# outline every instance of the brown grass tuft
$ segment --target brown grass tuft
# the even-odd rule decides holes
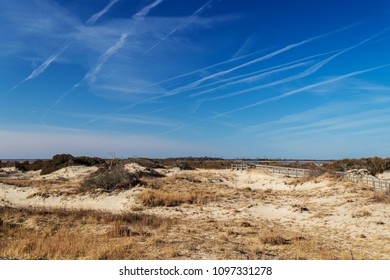
[[[270,235],[262,237],[261,236],[261,241],[263,244],[276,245],[284,245],[292,243],[290,239],[287,239],[279,235]]]
[[[39,208],[13,209],[15,208],[1,207],[0,212],[2,220],[0,227],[0,257],[24,259],[121,259],[128,258],[135,259],[145,257],[145,251],[135,248],[139,242],[144,242],[153,235],[161,231],[165,232],[173,224],[172,219],[149,215],[143,215],[131,213],[115,214],[99,211],[88,211],[84,210],[68,211],[59,209],[55,210]]]
[[[197,191],[193,190],[189,192],[170,191],[170,192],[164,190],[160,190],[148,189],[141,193],[138,197],[142,202],[146,206],[153,207],[162,206],[171,207],[178,206],[184,203],[191,204],[203,205],[211,201],[215,201],[217,200],[216,196],[209,193],[205,191]]]
[[[387,193],[378,192],[374,192],[370,198],[370,202],[375,203],[390,204],[390,195],[386,194]]]
[[[373,214],[369,211],[364,209],[362,210],[357,211],[352,214],[352,218],[359,218],[368,217],[372,215]]]

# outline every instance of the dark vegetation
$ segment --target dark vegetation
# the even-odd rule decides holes
[[[37,170],[41,170],[41,175],[49,174],[64,167],[75,165],[96,166],[108,170],[114,165],[119,164],[135,163],[148,168],[148,172],[141,174],[137,174],[141,177],[145,176],[158,177],[159,173],[153,171],[157,168],[170,168],[177,167],[182,170],[203,169],[229,169],[232,163],[236,163],[241,161],[218,158],[204,157],[190,157],[168,158],[163,159],[141,158],[113,159],[106,159],[95,157],[89,157],[85,156],[75,157],[69,154],[59,154],[48,160],[37,160],[32,162],[26,161],[21,162],[15,161],[0,161],[0,167],[9,167],[14,166],[19,170],[24,171]],[[373,175],[378,174],[390,169],[390,158],[385,158],[374,157],[370,158],[336,160],[321,166],[311,162],[306,163],[298,162],[292,162],[289,164],[283,164],[278,161],[269,161],[263,164],[275,165],[286,167],[310,169],[319,169],[334,171],[346,171],[352,169],[367,169]],[[245,159],[244,161],[256,161],[258,160]]]
[[[69,154],[60,154],[55,156],[50,160],[39,160],[32,162],[27,161],[19,162],[15,162],[14,165],[18,170],[24,171],[41,170],[41,175],[49,174],[53,172],[62,168],[75,165],[94,166],[100,165],[105,163],[105,160],[100,158],[94,157],[89,157],[83,156],[79,157],[75,157]]]
[[[183,170],[190,170],[199,168],[202,169],[225,169],[230,168],[230,165],[236,160],[227,160],[219,158],[201,157],[181,157],[179,158],[153,159],[145,158],[129,158],[124,160],[125,164],[126,163],[134,162],[146,167],[153,168],[170,168],[177,167]]]
[[[108,170],[114,165],[120,163],[124,165],[128,163],[136,163],[142,166],[149,168],[149,172],[146,174],[139,174],[145,176],[158,176],[158,173],[153,173],[153,169],[160,168],[168,168],[177,167],[183,170],[192,170],[197,168],[208,169],[224,169],[229,168],[233,160],[226,160],[218,158],[208,158],[210,157],[194,158],[190,157],[186,158],[174,158],[160,159],[138,158],[116,159],[106,159],[95,157],[89,157],[85,156],[75,157],[69,154],[60,154],[55,156],[50,160],[22,161],[23,162],[15,161],[4,161],[0,162],[0,167],[9,167],[14,166],[21,171],[32,171],[41,170],[41,175],[49,174],[55,171],[65,167],[77,165],[90,166],[98,166]]]
[[[136,186],[142,185],[145,183],[139,179],[139,175],[127,172],[121,165],[116,165],[109,169],[102,168],[97,171],[89,176],[81,182],[81,189],[85,191],[92,190],[94,191],[99,190],[106,192],[112,192],[118,190],[126,190]]]
[[[341,171],[343,172],[352,169],[367,169],[372,175],[376,175],[384,172],[385,171],[390,170],[390,158],[386,158],[372,157],[373,158],[351,159],[346,159],[338,160],[324,166],[324,168],[335,171]]]

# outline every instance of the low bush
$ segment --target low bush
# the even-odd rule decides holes
[[[185,162],[181,162],[176,166],[181,170],[194,170],[194,168],[189,165],[189,164]]]
[[[97,166],[105,163],[108,161],[103,159],[95,157],[87,157],[85,156],[75,157],[69,154],[60,154],[53,156],[52,160],[38,160],[31,162],[27,161],[21,162],[15,162],[14,164],[15,168],[21,171],[32,171],[41,170],[41,175],[46,175],[65,167],[77,165],[92,166]]]
[[[373,158],[351,159],[344,159],[335,161],[323,167],[337,171],[341,171],[343,172],[352,169],[366,169],[373,175],[379,174],[385,171],[390,170],[390,158],[386,158],[372,157]]]
[[[140,178],[161,178],[166,176],[162,174],[154,170],[154,169],[147,168],[143,171],[140,171],[136,172],[136,175]]]
[[[49,174],[64,167],[70,166],[74,164],[73,163],[74,158],[72,155],[68,154],[61,154],[53,156],[52,160],[47,161],[43,163],[42,168],[41,175]]]
[[[81,190],[101,190],[107,192],[111,192],[117,190],[126,190],[136,186],[145,184],[136,175],[128,172],[121,167],[119,165],[108,170],[107,169],[101,170],[92,174],[81,182]]]
[[[104,163],[105,161],[106,160],[97,157],[93,157],[82,156],[78,157],[75,157],[73,160],[73,161],[75,165],[92,166],[97,166]]]

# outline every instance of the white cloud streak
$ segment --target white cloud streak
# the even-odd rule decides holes
[[[237,81],[243,78],[247,78],[253,76],[255,76],[262,73],[265,74],[270,72],[276,69],[288,66],[293,64],[297,64],[304,61],[326,55],[334,53],[339,51],[341,50],[336,50],[332,51],[309,56],[307,57],[281,64],[272,67],[266,68],[240,75],[236,75],[232,77],[228,78],[220,79],[214,82],[211,82],[204,85],[197,86],[196,88],[180,91],[171,91],[169,94],[170,97],[173,93],[177,94],[191,90],[197,90],[211,86],[223,83],[228,83],[232,81]],[[203,94],[202,92],[198,92],[190,95],[191,97],[195,97]]]
[[[316,36],[303,40],[300,42],[291,44],[268,54],[252,60],[236,66],[226,70],[223,70],[200,79],[178,89],[178,90],[182,90],[191,88],[195,87],[208,80],[216,78],[233,72],[251,65],[257,63],[270,59],[276,56],[286,52],[290,50],[304,45],[314,41],[331,35],[345,30],[355,26],[360,23],[356,23],[330,32],[329,32]]]
[[[152,97],[132,104],[113,111],[107,114],[109,115],[117,113],[134,107],[138,105],[143,104],[160,99],[161,98],[176,95],[185,92],[184,91],[172,92]],[[328,52],[314,55],[297,60],[286,63],[268,68],[256,71],[248,74],[250,75],[267,72],[278,68],[286,66],[313,58],[320,56],[336,52],[332,51]],[[255,54],[261,51],[257,51],[257,52],[239,57],[231,59],[215,64],[209,66],[205,68],[201,69],[169,79],[169,80],[173,80],[177,78],[186,76],[208,69],[241,59]],[[196,89],[198,89],[222,82],[227,82],[238,78],[247,77],[248,73],[243,75],[241,75],[225,79],[197,87]],[[81,125],[83,126],[93,123],[101,118],[95,118]],[[203,101],[201,101],[196,104],[198,109]],[[143,87],[139,89],[145,89],[151,86],[150,85]],[[157,85],[163,83],[164,81],[156,83],[152,85]],[[186,105],[191,103],[189,101]]]
[[[272,97],[247,105],[228,111],[219,114],[210,118],[198,120],[189,124],[183,125],[165,132],[162,135],[168,134],[177,131],[195,124],[211,120],[234,113],[248,109],[268,103],[274,102],[287,97],[316,88],[329,84],[337,82],[351,77],[370,72],[383,68],[390,66],[390,64],[386,64],[380,66],[363,70],[351,72],[340,76],[306,86],[293,90],[277,96]]]
[[[312,62],[313,61],[308,61],[310,62],[303,63],[299,63],[269,71],[254,75],[251,75],[248,77],[231,82],[225,83],[219,86],[206,90],[199,92],[195,94],[191,95],[192,97],[202,95],[229,86],[244,83],[249,83],[257,81],[273,74],[293,69],[304,66]],[[210,98],[211,101],[213,99],[211,98]]]
[[[52,55],[48,58],[29,75],[29,76],[6,93],[6,95],[10,93],[27,81],[36,78],[44,72],[70,45],[70,44],[69,40],[62,49],[57,53]],[[120,0],[111,0],[105,8],[101,11],[95,14],[86,21],[86,25],[91,25],[95,24],[98,19],[106,13],[107,13],[112,6]],[[75,85],[72,89],[72,91],[75,87]]]
[[[103,116],[99,116],[101,120],[108,122],[117,123],[123,123],[145,125],[165,127],[174,127],[178,126],[181,122],[174,121],[167,119],[157,118],[148,116],[138,115],[126,115],[116,114],[118,115]],[[91,118],[95,118],[98,116],[94,114],[71,113],[65,112],[64,111],[64,115],[73,117],[90,119]]]
[[[228,111],[217,116],[215,117],[218,117],[226,115],[247,109],[267,103],[273,102],[282,99],[296,94],[302,92],[306,91],[325,85],[337,82],[351,77],[370,72],[383,68],[390,66],[390,64],[386,64],[380,66],[363,70],[357,71],[356,71],[327,80],[302,87],[298,89],[287,92],[283,94],[262,100],[249,105],[243,106],[233,110],[229,111]]]
[[[101,70],[103,66],[107,61],[110,57],[117,53],[124,45],[128,36],[129,36],[129,31],[123,33],[118,40],[99,57],[98,61],[95,66],[88,71],[82,80],[74,85],[70,90],[66,92],[58,98],[54,103],[41,117],[42,122],[46,118],[47,114],[56,106],[68,95],[75,89],[77,88],[86,80],[92,83],[96,81],[96,76]],[[143,20],[145,16],[149,13],[151,9],[155,7],[159,4],[165,0],[157,0],[146,6],[134,15],[131,17],[135,20],[133,29],[139,21]]]
[[[92,83],[96,81],[96,76],[101,70],[103,66],[108,59],[119,51],[124,45],[126,40],[129,35],[129,32],[124,32],[118,40],[108,49],[100,56],[97,63],[85,76],[83,80],[87,80]],[[143,8],[138,12],[131,17],[134,19],[134,24],[133,28],[135,28],[138,22],[143,20],[147,15],[151,9],[155,7],[159,4],[165,0],[157,0]]]
[[[135,89],[135,91],[138,91],[146,89],[153,86],[160,85],[164,83],[195,74],[219,66],[223,65],[242,59],[246,58],[265,51],[266,49],[264,50],[260,50],[249,54],[234,58],[223,61],[206,67],[189,72],[184,74],[167,79],[159,82],[154,83]],[[109,113],[108,115],[120,112],[134,107],[141,104],[147,103],[152,101],[157,100],[163,97],[171,96],[174,94],[164,94],[156,96],[155,96],[132,104],[128,106],[115,110]],[[83,126],[96,121],[100,119],[99,118],[95,118],[86,123],[83,124]],[[292,62],[291,62],[287,64],[294,63]],[[274,68],[273,66],[272,69]]]
[[[145,55],[147,54],[168,38],[178,30],[185,28],[188,25],[193,21],[193,19],[206,10],[210,7],[215,0],[209,0],[209,1],[197,10],[186,20],[182,23],[177,26],[168,33],[151,47],[147,50],[145,51],[143,55]]]
[[[115,43],[100,56],[97,63],[94,68],[93,68],[85,75],[84,79],[89,81],[91,83],[95,83],[97,74],[101,71],[102,67],[107,60],[112,56],[118,52],[124,45],[127,38],[129,34],[126,32],[121,35],[121,36]]]
[[[86,74],[83,80],[87,80],[91,83],[95,83],[97,74],[101,71],[103,66],[109,58],[118,52],[124,45],[128,36],[129,36],[129,32],[124,32],[121,36],[115,43],[115,44],[105,51],[105,53],[99,57],[97,64]],[[134,20],[134,24],[133,28],[135,28],[139,21],[142,21],[147,15],[150,11],[152,9],[165,0],[156,0],[142,9],[138,12],[132,17]]]
[[[368,42],[382,34],[387,29],[381,31],[376,34],[350,47],[346,48],[331,56],[323,60],[304,71],[298,74],[276,81],[266,84],[258,86],[235,92],[221,96],[209,98],[202,101],[209,101],[218,100],[238,95],[256,90],[272,87],[300,79],[304,78],[315,73],[327,64],[334,60],[339,56],[348,52],[363,45]],[[208,91],[209,92],[212,90]]]
[[[17,88],[29,80],[34,79],[40,76],[56,59],[68,48],[70,44],[68,43],[67,43],[64,48],[63,48],[57,53],[53,55],[46,59],[43,63],[33,70],[31,74],[26,78],[18,84],[15,86],[4,95],[3,98],[7,95],[12,92]]]
[[[90,17],[86,22],[86,25],[94,25],[99,19],[100,18],[110,10],[112,6],[118,2],[120,0],[110,0],[110,2],[106,5],[104,9]]]
[[[142,9],[133,16],[134,19],[143,20],[147,15],[150,11],[152,9],[164,1],[165,0],[156,0]]]
[[[157,82],[147,85],[139,89],[144,89],[150,87],[162,84],[179,79],[181,78],[190,76],[194,74],[200,73],[207,70],[223,65],[239,60],[252,56],[265,51],[269,49],[268,48],[262,50],[256,51],[252,53],[238,57],[231,58],[214,64],[210,65],[206,67],[189,72],[176,76]]]

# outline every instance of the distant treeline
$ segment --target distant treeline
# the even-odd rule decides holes
[[[225,169],[230,168],[231,164],[240,161],[259,161],[253,159],[239,160],[205,157],[180,157],[176,158],[155,159],[151,158],[138,158],[116,159],[114,162],[124,164],[134,162],[151,169],[158,168],[168,168],[177,167],[183,170],[189,170],[197,168],[206,169]],[[20,171],[41,170],[42,175],[51,173],[64,167],[76,165],[93,166],[97,166],[101,167],[115,159],[107,159],[95,157],[89,157],[85,156],[75,157],[69,154],[59,154],[49,160],[23,161],[0,161],[0,167],[10,167],[14,166]],[[282,164],[277,161],[270,161],[266,164],[288,167],[311,169],[321,169],[337,171],[346,171],[352,169],[367,169],[373,175],[381,173],[390,169],[390,158],[386,158],[372,157],[373,158],[349,159],[336,160],[320,166],[312,162],[308,163],[294,162],[287,164]]]
[[[0,161],[0,167],[14,167],[21,171],[32,171],[41,170],[41,175],[49,174],[62,168],[77,165],[105,167],[103,166],[114,162],[117,164],[137,163],[142,166],[153,169],[156,168],[168,168],[177,167],[183,170],[189,170],[197,168],[212,169],[224,169],[229,168],[233,160],[225,160],[220,158],[200,157],[186,157],[161,159],[139,158],[116,159],[112,158],[107,159],[95,157],[89,157],[85,156],[75,157],[69,154],[59,154],[48,160],[24,161]]]
[[[41,175],[49,174],[64,167],[75,165],[96,166],[104,163],[103,159],[95,157],[87,157],[85,156],[75,157],[69,154],[61,154],[55,155],[52,159],[48,160],[38,160],[30,162],[31,161],[15,161],[1,162],[1,167],[8,167],[13,166],[17,169],[21,171],[32,171],[41,170]]]

